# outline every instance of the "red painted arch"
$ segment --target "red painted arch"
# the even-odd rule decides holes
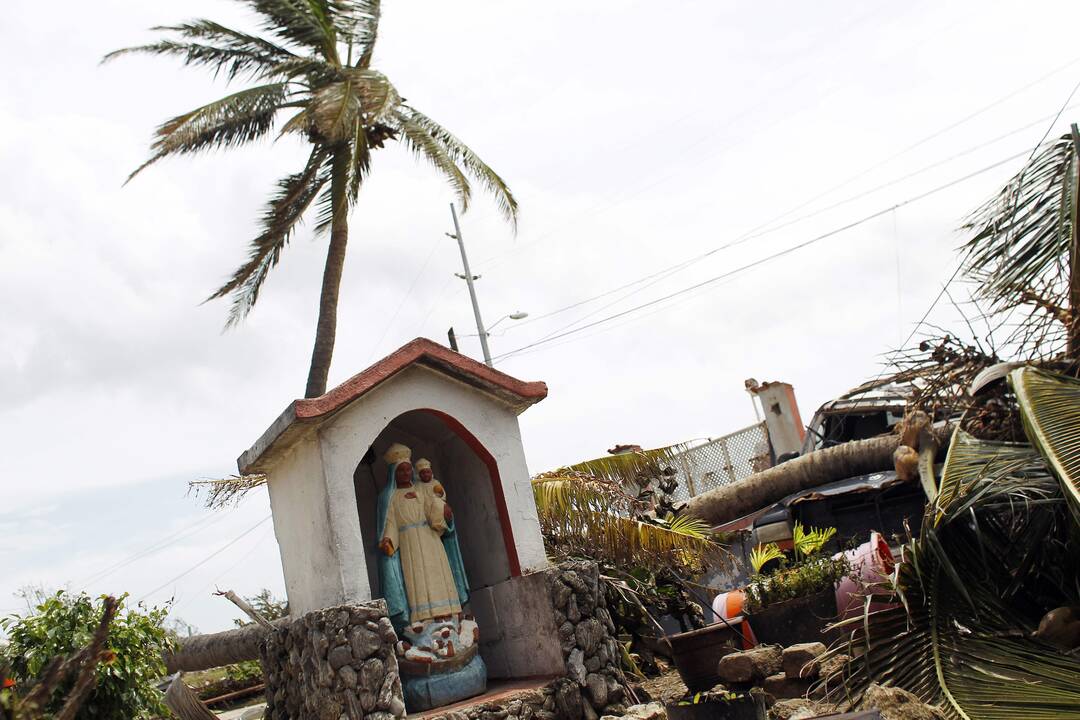
[[[520,562],[517,553],[498,466],[494,458],[478,439],[461,423],[454,417],[442,411],[429,408],[418,408],[417,412],[423,412],[437,417],[463,441],[468,445],[487,467],[494,497],[511,577],[521,576]]]

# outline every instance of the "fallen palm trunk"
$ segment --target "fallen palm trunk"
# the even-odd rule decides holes
[[[165,694],[165,701],[170,710],[181,720],[216,720],[217,716],[202,703],[197,696],[183,681],[181,675],[177,675],[170,684]]]
[[[243,627],[218,633],[198,635],[179,639],[175,651],[163,656],[168,672],[204,670],[243,661],[258,659],[261,645],[269,632],[268,628],[258,624],[252,624]],[[288,618],[273,622],[272,625],[288,621]]]
[[[901,443],[901,435],[891,434],[869,439],[854,441],[816,451],[754,474],[741,481],[692,497],[688,504],[686,512],[713,525],[719,525],[739,518],[777,502],[791,494],[837,480],[894,469],[894,453]]]

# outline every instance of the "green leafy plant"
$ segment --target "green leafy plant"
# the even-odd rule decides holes
[[[811,595],[831,587],[842,578],[850,573],[850,565],[842,554],[839,558],[815,557],[793,566],[781,569],[769,575],[756,575],[745,589],[745,608],[748,613],[759,612],[769,605]]]
[[[165,608],[123,608],[126,595],[119,598],[119,610],[109,626],[106,638],[107,658],[96,668],[93,688],[75,716],[76,720],[111,720],[118,718],[137,720],[166,715],[161,693],[155,688],[155,682],[166,674],[162,653],[172,649],[172,640],[163,625],[167,612]],[[69,656],[90,643],[103,613],[103,599],[94,600],[85,593],[75,595],[59,591],[40,602],[27,616],[11,616],[0,620],[0,625],[8,636],[8,644],[0,650],[18,688],[28,688],[40,679],[53,658]],[[56,714],[72,689],[72,680],[57,685],[52,697],[42,708],[47,714]]]
[[[751,551],[749,559],[754,573],[759,575],[762,571],[762,568],[770,561],[781,559],[785,557],[783,553],[775,543],[770,543],[766,545],[759,545]]]
[[[825,545],[837,532],[835,528],[816,528],[812,527],[808,529],[796,520],[793,531],[793,543],[796,560],[803,560],[820,552]]]

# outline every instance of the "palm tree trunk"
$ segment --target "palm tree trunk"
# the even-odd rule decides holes
[[[347,197],[348,167],[350,159],[348,148],[340,148],[335,153],[332,170],[331,186],[333,214],[330,241],[323,276],[315,341],[311,361],[305,394],[307,398],[318,397],[325,393],[336,337],[336,319],[339,294],[348,238],[348,202]]]
[[[261,645],[270,630],[258,624],[250,624],[236,629],[210,634],[179,638],[176,649],[163,657],[168,672],[204,670],[243,661],[259,659]]]
[[[688,504],[687,512],[713,525],[720,525],[766,507],[793,493],[834,481],[893,468],[893,454],[900,443],[900,437],[897,433],[869,439],[854,441],[816,451],[754,474],[744,480],[692,497]]]

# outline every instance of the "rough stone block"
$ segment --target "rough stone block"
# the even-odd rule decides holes
[[[595,673],[590,673],[586,678],[586,687],[588,691],[590,703],[596,708],[603,708],[607,705],[608,699],[608,693],[607,684],[604,677]]]
[[[738,684],[744,684],[763,679],[780,671],[782,667],[782,654],[779,646],[760,646],[751,650],[728,654],[721,659],[718,665],[717,674],[725,683]]]
[[[769,694],[778,699],[804,697],[813,681],[809,679],[801,679],[794,677],[789,677],[784,673],[778,673],[765,678],[761,687]]]
[[[819,642],[795,644],[784,649],[782,654],[783,670],[786,676],[793,678],[814,678],[818,676],[820,668],[819,657],[826,652],[826,646]]]

